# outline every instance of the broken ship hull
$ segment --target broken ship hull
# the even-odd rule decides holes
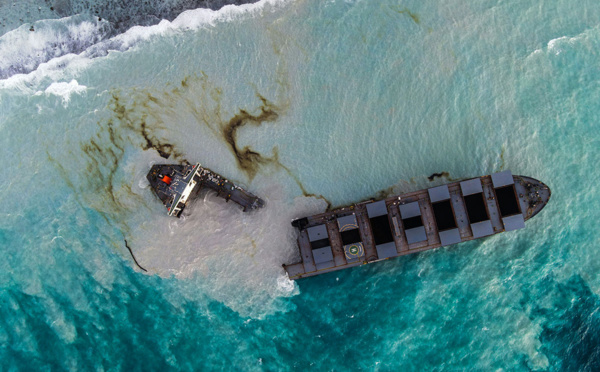
[[[546,185],[535,179],[523,176],[513,176],[509,170],[499,173],[399,195],[376,201],[368,201],[293,221],[292,225],[299,229],[298,243],[300,260],[292,264],[283,265],[290,279],[298,279],[458,243],[523,228],[526,221],[539,213],[549,201],[551,193]]]
[[[264,201],[216,173],[207,168],[201,167],[200,164],[192,165],[164,164],[157,165],[152,166],[147,176],[150,185],[154,192],[166,207],[170,216],[180,217],[182,212],[191,200],[203,189],[210,189],[216,191],[217,196],[224,198],[227,201],[232,201],[242,207],[244,211],[249,211],[255,209],[260,208],[264,205]]]

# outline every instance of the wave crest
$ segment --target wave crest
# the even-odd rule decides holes
[[[71,53],[78,54],[95,44],[110,37],[113,29],[108,21],[99,21],[96,17],[74,16],[57,20],[45,20],[36,22],[31,28],[25,25],[7,33],[0,37],[0,78],[5,79],[16,74],[26,74],[36,69],[40,64],[61,56]]]
[[[5,34],[0,37],[0,79],[6,79],[18,74],[28,74],[34,71],[42,64],[68,54],[79,54],[81,58],[88,59],[105,56],[110,51],[126,51],[136,44],[153,36],[172,31],[197,29],[209,26],[217,22],[227,22],[245,15],[254,15],[267,7],[274,7],[288,0],[261,0],[256,3],[239,5],[226,5],[217,11],[205,8],[187,10],[177,16],[173,21],[163,20],[151,26],[134,26],[122,33],[110,22],[94,16],[78,15],[56,20],[44,20],[35,22],[31,29],[27,24]],[[71,64],[66,61],[53,67],[63,70]],[[47,75],[49,71],[43,71],[41,75]],[[41,80],[41,76],[36,77]]]

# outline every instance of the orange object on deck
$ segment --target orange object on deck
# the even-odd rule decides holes
[[[165,175],[161,180],[162,181],[168,185],[170,185],[170,184],[172,180],[170,177]]]

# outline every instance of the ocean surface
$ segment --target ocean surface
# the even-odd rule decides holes
[[[600,371],[600,36],[600,8],[595,0],[570,1],[262,0],[252,4],[241,1],[148,1],[135,7],[120,1],[30,1],[0,3],[0,150],[3,171],[0,198],[0,371],[84,370],[381,371]],[[299,259],[290,220],[373,197],[415,190],[507,169],[542,180],[553,190],[550,203],[524,230],[293,282],[288,280],[281,265]],[[152,163],[199,162],[266,199],[266,208],[248,214],[208,193],[195,201],[180,220],[169,217],[144,178]],[[147,273],[136,267],[125,245],[126,241]],[[445,176],[429,182],[428,175],[445,172]]]

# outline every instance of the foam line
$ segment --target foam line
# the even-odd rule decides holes
[[[14,85],[16,79],[34,83],[50,75],[55,81],[63,76],[62,72],[71,67],[74,60],[88,60],[106,55],[111,51],[125,51],[154,36],[212,26],[220,22],[236,21],[249,16],[256,16],[265,11],[273,11],[290,0],[263,0],[256,3],[240,5],[227,5],[217,11],[203,8],[185,11],[172,21],[164,20],[154,26],[134,26],[123,33],[110,37],[113,30],[107,21],[98,21],[96,17],[77,16],[69,17],[58,20],[45,20],[34,23],[34,33],[25,25],[0,37],[0,80],[0,88]],[[53,59],[76,53],[77,57],[67,59],[58,64],[53,64]],[[52,69],[59,69],[58,73],[51,73]]]
[[[111,33],[111,25],[105,21],[98,21],[96,17],[80,16],[73,16],[57,20],[46,20],[35,22],[32,29],[29,25],[24,25],[0,37],[0,78],[5,79],[16,74],[25,74],[35,70],[40,64],[61,56],[71,53],[79,54],[89,47],[107,38]]]
[[[62,82],[57,82],[53,83],[43,92],[47,95],[53,95],[57,96],[62,97],[63,105],[66,107],[68,104],[73,93],[80,94],[84,92],[88,88],[85,86],[79,85],[77,81],[73,79],[70,83]]]

